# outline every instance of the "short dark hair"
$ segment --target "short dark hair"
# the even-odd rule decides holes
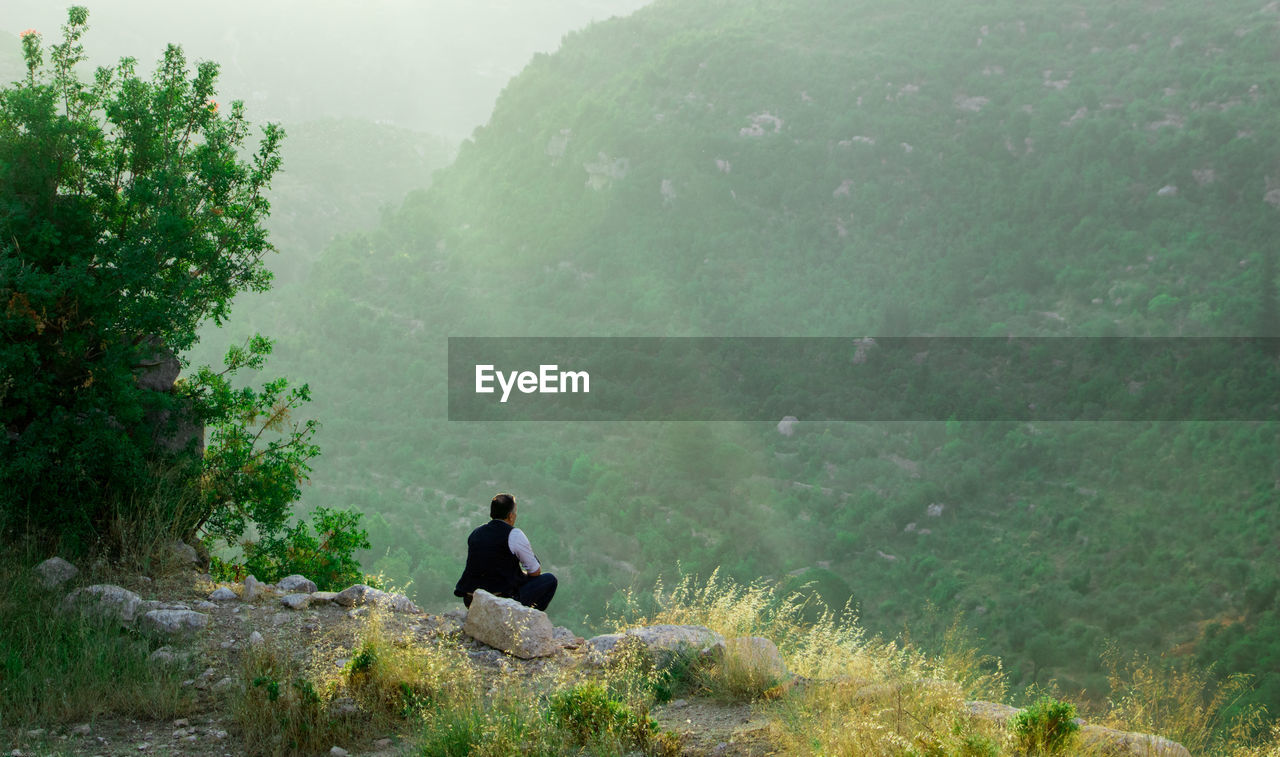
[[[490,512],[491,518],[498,519],[505,519],[515,507],[515,501],[512,495],[505,493],[501,493],[494,496],[491,501]]]

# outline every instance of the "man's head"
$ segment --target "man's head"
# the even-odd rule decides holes
[[[516,504],[513,496],[505,493],[501,493],[494,496],[491,501],[490,512],[491,518],[501,520],[509,520],[514,513],[516,508]]]

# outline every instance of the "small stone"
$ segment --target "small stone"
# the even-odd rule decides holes
[[[336,717],[344,717],[358,714],[359,709],[354,700],[349,697],[342,697],[333,700],[330,704],[329,711],[330,715]]]
[[[382,750],[390,748],[392,745],[392,740],[389,738],[381,738],[383,739],[378,739],[373,742],[373,746],[377,749]]]
[[[183,718],[175,720],[172,725],[176,729],[188,728],[190,724],[188,719]]]
[[[338,595],[338,592],[324,591],[317,591],[310,594],[312,605],[323,603],[332,603]]]
[[[74,578],[78,571],[76,567],[62,558],[56,556],[47,559],[35,566],[33,570],[38,574],[39,581],[46,588],[54,588]]]
[[[310,604],[310,595],[305,593],[293,593],[285,596],[281,599],[281,603],[285,606],[293,610],[302,610],[308,608]]]
[[[228,736],[227,731],[223,730],[210,730],[209,735],[213,738],[219,740],[225,739]]]
[[[212,592],[209,596],[208,599],[212,601],[225,601],[234,600],[238,598],[234,591],[228,587],[219,587]]]
[[[213,684],[212,689],[215,691],[223,691],[232,688],[234,685],[234,680],[230,677],[224,677]]]
[[[329,750],[328,754],[332,757],[348,757],[348,751],[340,747],[335,745]]]
[[[45,735],[45,729],[31,729],[26,732],[26,736],[29,738],[39,738]]]
[[[148,663],[161,666],[170,665],[176,661],[176,657],[173,653],[170,647],[166,646],[153,651],[147,658]]]
[[[144,629],[166,634],[188,633],[202,629],[208,625],[209,618],[207,614],[185,609],[162,609],[149,611],[143,616],[141,625]]]
[[[261,633],[255,630],[248,636],[248,642],[251,647],[259,647],[263,645],[265,641]]]
[[[83,736],[91,735],[91,726],[87,723],[83,723],[75,726],[70,730],[73,735]]]
[[[207,613],[218,609],[218,605],[210,601],[205,601],[198,601],[193,604],[193,609],[198,611]]]

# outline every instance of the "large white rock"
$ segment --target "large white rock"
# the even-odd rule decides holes
[[[481,642],[518,657],[526,659],[553,655],[561,648],[555,638],[552,625],[545,612],[522,605],[513,599],[499,598],[481,589],[476,589],[463,628],[464,632]]]
[[[149,611],[142,618],[140,625],[143,629],[166,634],[176,634],[196,631],[207,626],[209,619],[209,615],[191,610],[171,609],[162,609]]]
[[[65,597],[62,604],[64,611],[78,609],[83,613],[99,617],[117,619],[122,625],[131,625],[137,617],[141,602],[138,595],[119,586],[106,584],[98,584],[75,590]]]
[[[301,575],[295,574],[281,579],[275,584],[278,589],[287,593],[303,593],[310,594],[315,592],[319,589],[314,582]]]
[[[45,588],[55,588],[73,578],[79,571],[74,565],[63,559],[55,556],[48,559],[38,564],[34,568],[40,582]]]

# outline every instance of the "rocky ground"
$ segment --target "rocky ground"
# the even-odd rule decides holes
[[[24,731],[4,752],[11,755],[122,755],[159,754],[234,757],[255,751],[238,732],[232,709],[240,690],[245,654],[254,645],[265,644],[290,652],[301,666],[323,661],[340,669],[354,653],[367,615],[378,610],[384,627],[391,636],[407,635],[423,642],[445,639],[463,648],[472,666],[488,677],[527,676],[596,663],[617,645],[619,637],[613,635],[587,641],[561,628],[549,629],[553,644],[533,659],[521,659],[477,640],[463,630],[467,614],[462,608],[442,614],[425,613],[404,597],[357,585],[340,593],[320,592],[292,577],[272,587],[248,578],[244,584],[219,584],[195,568],[154,579],[146,577],[118,578],[107,590],[97,585],[68,593],[63,606],[119,617],[123,624],[159,634],[168,642],[151,654],[150,663],[185,675],[180,684],[190,698],[187,716],[175,719],[149,720],[107,717],[88,722]],[[682,698],[656,708],[653,714],[663,729],[680,734],[684,754],[773,754],[766,736],[767,723],[752,706]],[[390,755],[413,752],[413,735],[390,732],[334,750],[333,754]],[[355,708],[355,702],[336,700],[334,706]]]
[[[14,739],[4,750],[8,755],[118,755],[161,754],[229,757],[260,752],[237,728],[235,710],[245,702],[245,663],[256,646],[288,658],[295,668],[336,675],[355,656],[362,635],[375,615],[386,638],[411,640],[414,650],[442,642],[458,647],[481,680],[497,684],[515,675],[534,682],[605,665],[615,653],[641,645],[660,666],[676,651],[737,661],[750,660],[785,687],[821,685],[790,674],[772,641],[758,637],[726,638],[702,626],[649,625],[586,639],[551,625],[548,615],[478,590],[469,612],[460,608],[441,614],[425,613],[406,597],[357,584],[339,592],[323,592],[303,576],[290,576],[270,586],[249,577],[240,584],[217,584],[195,564],[195,551],[181,544],[174,548],[186,566],[162,577],[118,576],[113,584],[88,584],[67,592],[77,569],[55,558],[35,567],[41,581],[52,591],[66,591],[61,609],[96,614],[165,642],[151,653],[147,663],[173,677],[183,698],[180,717],[151,720],[112,717],[18,732],[0,731],[0,738]],[[663,730],[676,734],[683,755],[766,755],[779,753],[769,712],[761,706],[688,696],[657,706],[651,713]],[[1167,757],[1190,757],[1185,747],[1157,736],[1116,731],[1081,722],[1082,743],[1098,754]],[[334,745],[330,754],[385,755],[416,753],[413,732],[368,733],[361,741]],[[851,701],[890,696],[906,685],[958,688],[954,682],[922,680],[909,683],[861,683],[850,687]],[[964,704],[971,719],[1005,726],[1019,710],[999,703],[971,701]],[[329,717],[365,718],[354,700],[339,698],[328,701]]]

